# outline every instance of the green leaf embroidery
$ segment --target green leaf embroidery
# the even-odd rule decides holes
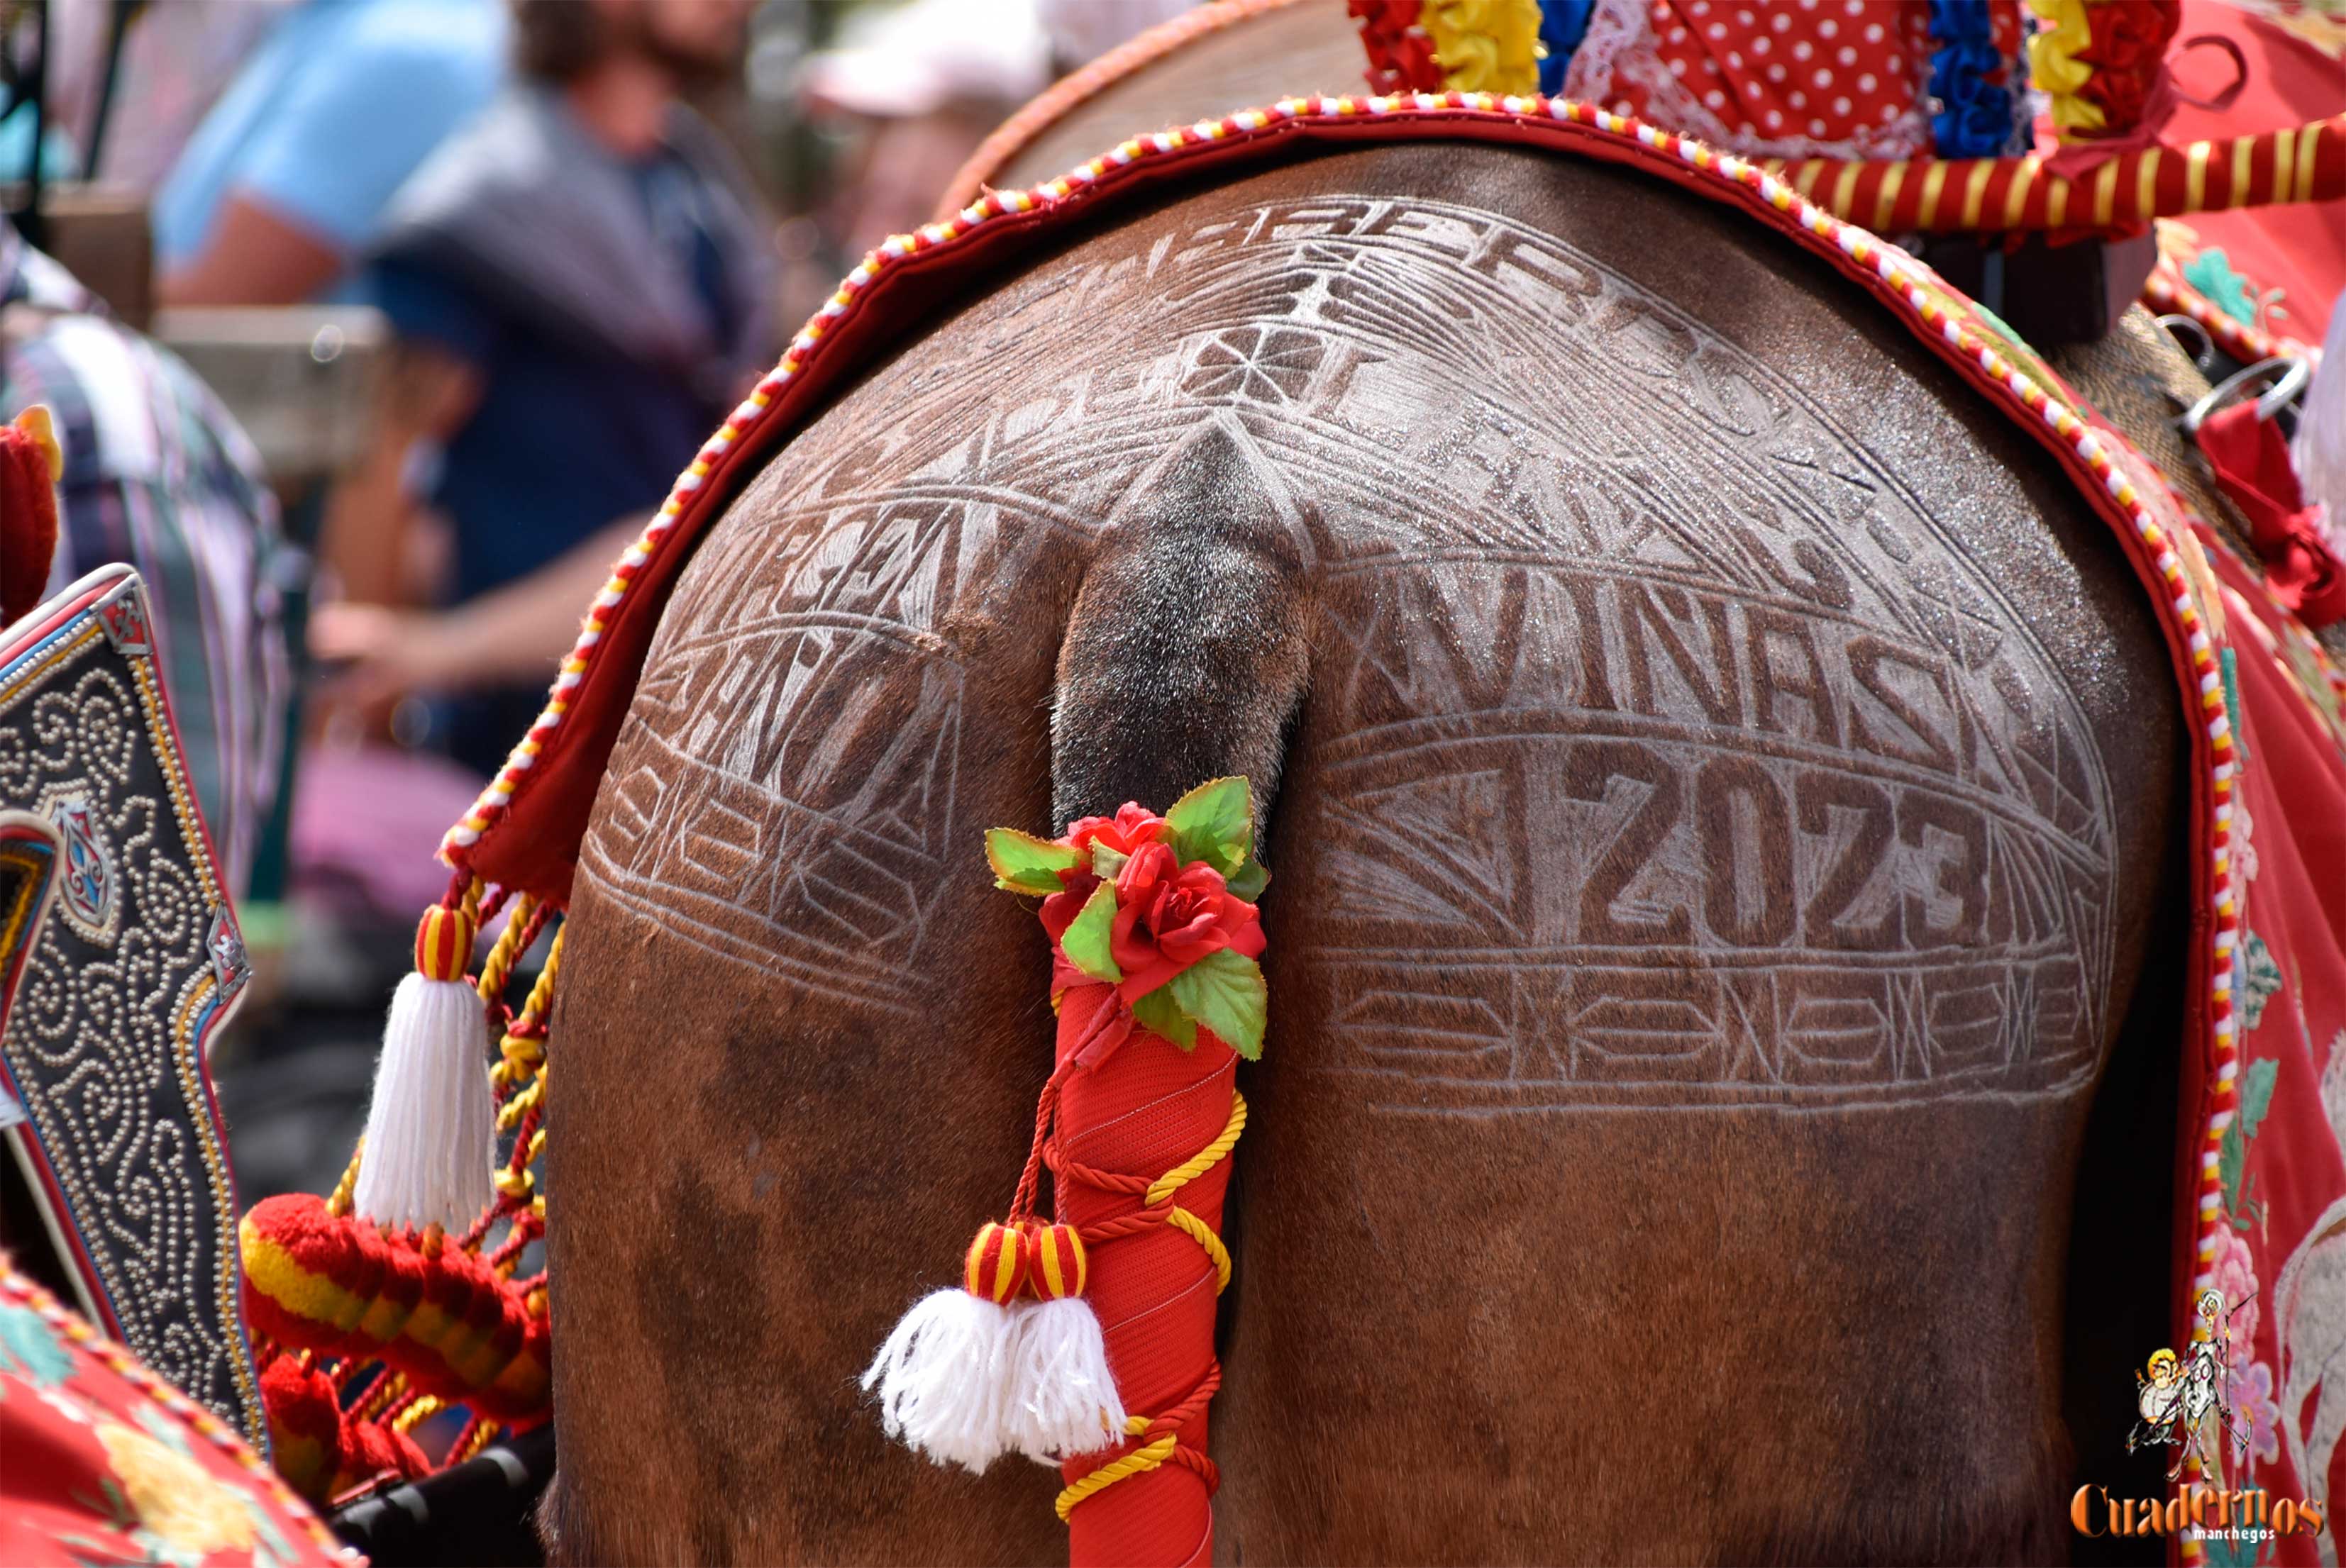
[[[1015,830],[996,828],[986,831],[985,847],[988,863],[997,875],[996,887],[1008,891],[1051,895],[1064,891],[1056,871],[1082,867],[1086,859],[1083,852]]]
[[[1164,1038],[1186,1052],[1195,1049],[1197,1036],[1197,1023],[1179,1010],[1170,983],[1145,995],[1133,1004],[1134,1014],[1141,1026]]]
[[[1183,863],[1202,860],[1228,877],[1238,871],[1252,843],[1250,786],[1242,775],[1213,779],[1186,793],[1165,813],[1176,855]]]
[[[2218,1171],[2226,1212],[2235,1217],[2236,1225],[2247,1207],[2242,1196],[2247,1143],[2255,1136],[2269,1111],[2278,1075],[2278,1060],[2265,1059],[2249,1063],[2240,1081],[2239,1111],[2219,1139]]]
[[[2241,1128],[2244,1138],[2253,1138],[2269,1110],[2278,1074],[2278,1060],[2266,1059],[2250,1063],[2246,1071],[2241,1088],[2239,1115],[2236,1124]]]
[[[2284,977],[2262,939],[2252,932],[2248,933],[2236,971],[2236,1004],[2241,1015],[2243,1033],[2256,1030],[2270,999],[2282,989]]]
[[[2245,1152],[2239,1122],[2236,1119],[2222,1134],[2219,1143],[2218,1168],[2225,1206],[2228,1212],[2235,1212],[2239,1208],[2240,1182]]]
[[[62,1385],[70,1376],[74,1366],[70,1356],[35,1311],[12,1306],[0,1306],[0,1368],[22,1375],[37,1388],[47,1389]]]
[[[1175,1001],[1193,1021],[1211,1030],[1241,1056],[1252,1061],[1260,1058],[1267,1017],[1267,984],[1256,962],[1233,950],[1222,948],[1173,978],[1169,984]]]
[[[1111,954],[1111,933],[1117,908],[1114,884],[1104,881],[1097,886],[1061,940],[1061,947],[1072,965],[1094,980],[1114,983],[1122,980],[1121,971]]]

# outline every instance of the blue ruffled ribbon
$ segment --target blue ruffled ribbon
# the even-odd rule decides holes
[[[1541,0],[1542,16],[1539,36],[1547,52],[1539,66],[1539,90],[1551,96],[1562,93],[1571,58],[1585,38],[1595,0]]]
[[[1986,80],[1991,74],[2005,69],[2007,63],[1992,44],[1993,23],[1986,0],[1931,0],[1930,36],[1943,45],[1932,56],[1929,91],[1943,106],[1932,120],[1936,152],[1944,158],[1999,157],[2014,136],[2015,98],[2009,87]]]

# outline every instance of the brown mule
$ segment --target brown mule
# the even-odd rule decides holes
[[[1626,173],[1494,148],[1431,144],[1295,158],[1224,184],[1178,188],[1015,270],[911,341],[793,441],[711,531],[669,606],[607,778],[578,876],[548,1125],[562,1481],[548,1513],[563,1561],[1054,1562],[1065,1552],[1045,1475],[943,1471],[887,1446],[853,1380],[903,1305],[941,1282],[1017,1166],[1048,1055],[1046,951],[1028,917],[986,884],[977,840],[1244,771],[1267,802],[1272,1032],[1230,1207],[1238,1278],[1224,1300],[1217,1555],[1254,1561],[2044,1560],[2065,1551],[2064,1292],[2080,1160],[2099,1149],[2146,1229],[2086,1281],[2161,1314],[2172,1099],[2137,1092],[2157,1033],[2117,1053],[2129,1092],[2088,1121],[2164,904],[2178,741],[2166,658],[2127,568],[2044,456],[1820,264],[1750,225]]]

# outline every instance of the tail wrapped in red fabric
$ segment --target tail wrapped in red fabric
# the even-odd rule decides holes
[[[1254,832],[1248,781],[1227,778],[1198,787],[1160,818],[1129,802],[1112,818],[1083,818],[1054,841],[995,829],[986,849],[1001,888],[1046,897],[1039,916],[1053,943],[1058,1064],[1040,1095],[1034,1144],[1007,1218],[981,1227],[964,1259],[963,1287],[927,1296],[906,1315],[864,1376],[891,1433],[936,1460],[978,1469],[1007,1451],[1061,1464],[1065,1484],[1057,1503],[1076,1563],[1199,1563],[1210,1555],[1214,1467],[1206,1455],[1206,1407],[1219,1380],[1212,1349],[1216,1298],[1229,1282],[1231,1260],[1218,1236],[1232,1149],[1245,1125],[1245,1105],[1233,1084],[1237,1057],[1260,1055],[1268,1010],[1256,897],[1269,878],[1251,853]],[[1058,1224],[1035,1217],[1040,1169],[1054,1169]]]

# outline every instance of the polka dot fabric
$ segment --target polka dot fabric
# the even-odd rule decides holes
[[[1931,54],[1930,7],[1900,0],[1599,0],[1600,19],[1613,12],[1612,27],[1591,26],[1613,41],[1583,49],[1567,78],[1568,90],[1615,111],[1673,126],[1748,153],[1774,156],[1897,157],[1928,150],[1923,91]]]

